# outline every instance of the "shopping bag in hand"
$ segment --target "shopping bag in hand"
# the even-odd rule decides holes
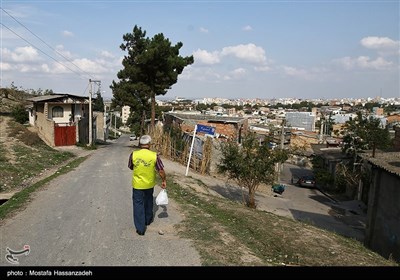
[[[168,200],[167,191],[164,189],[163,188],[157,196],[156,199],[156,204],[159,205],[166,205],[168,204]]]

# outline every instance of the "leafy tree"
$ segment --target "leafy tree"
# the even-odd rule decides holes
[[[151,128],[153,131],[155,119],[155,97],[158,95],[165,95],[172,85],[176,83],[178,78],[186,66],[194,62],[193,56],[183,57],[179,55],[179,50],[184,45],[180,42],[172,46],[170,41],[161,33],[157,34],[151,39],[146,36],[146,32],[135,24],[132,33],[128,33],[123,36],[125,43],[121,44],[120,48],[128,53],[123,59],[122,64],[124,68],[117,73],[117,77],[121,81],[117,82],[113,81],[111,87],[113,94],[115,100],[131,107],[146,107],[150,98],[151,112]],[[136,110],[132,110],[138,112],[143,112]]]
[[[384,112],[387,114],[389,114],[396,111],[400,110],[400,105],[389,104],[384,107]]]
[[[311,159],[313,172],[315,176],[315,178],[319,185],[329,186],[333,184],[334,183],[334,179],[332,174],[328,171],[324,165],[324,161],[322,157],[318,155]]]
[[[352,120],[346,122],[344,130],[343,147],[343,151],[349,154],[353,154],[357,153],[362,150],[372,149],[372,157],[375,157],[375,152],[377,148],[385,148],[389,146],[390,142],[390,138],[388,128],[381,127],[381,120],[372,116],[363,116],[361,112],[358,112],[356,118]]]
[[[104,102],[102,97],[100,91],[97,91],[96,96],[96,97],[93,108],[94,111],[103,112],[104,112]]]
[[[201,111],[205,110],[204,111],[208,109],[208,105],[206,104],[200,103],[196,105],[196,110]]]
[[[365,104],[364,107],[364,108],[368,110],[368,112],[372,112],[374,107],[380,107],[380,104],[377,102],[369,102]]]
[[[248,196],[246,200],[247,207],[256,208],[255,197],[256,191],[261,183],[272,184],[275,178],[275,163],[284,162],[287,158],[287,153],[283,150],[273,150],[269,148],[269,141],[264,141],[261,145],[253,132],[244,137],[241,147],[235,142],[229,142],[221,143],[220,149],[221,147],[222,157],[218,165],[218,173],[227,173],[228,177],[235,180],[243,187],[248,189]]]

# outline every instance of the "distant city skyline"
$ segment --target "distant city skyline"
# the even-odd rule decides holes
[[[161,32],[173,43],[182,42],[181,56],[193,55],[195,62],[186,68],[165,96],[157,96],[161,99],[172,99],[176,96],[192,99],[220,97],[229,99],[246,98],[277,99],[282,98],[320,99],[381,97],[386,98],[400,97],[400,5],[399,0],[371,1],[203,1],[107,1],[85,0],[81,1],[1,0],[1,72],[0,77],[1,87],[10,87],[11,83],[25,89],[50,89],[57,93],[89,95],[89,79],[102,80],[101,94],[106,100],[112,97],[110,85],[113,80],[118,81],[116,74],[122,67],[122,57],[127,54],[118,47],[123,43],[122,35],[132,32],[134,25],[141,27],[150,38]]]

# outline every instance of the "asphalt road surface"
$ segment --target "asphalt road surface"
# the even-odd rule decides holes
[[[60,176],[34,194],[31,202],[17,214],[0,224],[1,266],[11,266],[5,257],[8,248],[15,251],[22,251],[25,245],[29,245],[30,251],[28,255],[18,255],[18,261],[20,266],[197,266],[201,265],[199,255],[189,240],[178,238],[172,227],[181,220],[181,216],[174,202],[170,201],[169,205],[162,208],[155,206],[155,222],[148,227],[145,236],[137,236],[133,224],[133,215],[131,195],[131,171],[126,167],[132,144],[127,137],[121,137],[113,143],[103,146],[97,150],[75,170]],[[160,189],[155,189],[155,197]],[[158,234],[161,229],[165,234]]]

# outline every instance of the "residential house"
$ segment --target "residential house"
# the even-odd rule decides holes
[[[293,128],[297,128],[304,129],[308,131],[314,131],[315,129],[315,120],[316,116],[313,113],[309,112],[287,112],[286,115],[287,126],[292,126]]]
[[[314,155],[320,157],[323,161],[323,165],[326,170],[332,175],[333,181],[332,183],[321,186],[320,187],[333,190],[337,184],[338,177],[336,175],[338,164],[342,163],[347,164],[352,158],[344,153],[343,153],[341,149],[337,144],[337,140],[333,139],[327,139],[326,144],[311,144],[312,149]],[[346,195],[351,198],[355,198],[356,194],[353,188],[346,187]],[[331,143],[335,143],[334,145]]]
[[[85,97],[68,94],[52,94],[30,98],[27,100],[33,103],[30,109],[29,120],[30,125],[36,128],[39,136],[50,146],[63,146],[74,145],[78,142],[85,144],[89,143],[89,124],[88,120],[89,110],[89,98]],[[96,126],[94,123],[93,128],[95,132]],[[96,133],[91,134],[96,136]]]
[[[124,125],[126,124],[128,119],[130,115],[130,106],[126,106],[128,105],[122,107],[122,112],[121,116],[122,124]]]
[[[400,151],[394,152],[382,152],[376,153],[375,157],[366,159],[367,163],[366,172],[369,176],[370,182],[368,197],[368,207],[365,239],[364,244],[369,248],[387,258],[391,258],[400,262]]]

